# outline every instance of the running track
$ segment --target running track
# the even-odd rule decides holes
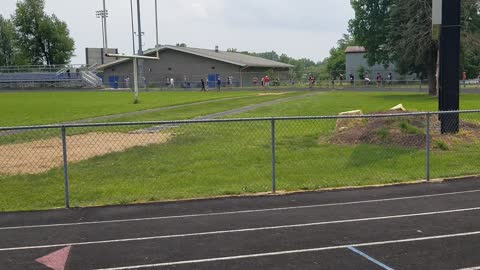
[[[48,254],[71,246],[65,269],[396,269],[470,269],[480,269],[480,179],[472,178],[438,183],[396,186],[379,188],[307,193],[278,196],[236,198],[142,205],[20,213],[0,213],[0,269],[50,269],[35,260]],[[67,259],[66,255],[57,260]]]

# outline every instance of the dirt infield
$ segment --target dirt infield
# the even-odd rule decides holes
[[[0,146],[0,174],[14,175],[23,174],[32,174],[43,173],[55,168],[63,166],[63,153],[62,142],[60,138],[53,138],[46,140],[42,140],[19,144],[6,145]],[[87,134],[67,136],[68,158],[69,163],[81,161],[111,153],[122,152],[134,147],[165,143],[173,138],[173,133],[167,133],[131,134],[129,133],[89,133]]]

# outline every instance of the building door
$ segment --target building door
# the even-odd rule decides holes
[[[219,74],[209,74],[208,77],[208,87],[210,88],[214,88],[216,87],[216,83],[219,76]]]
[[[118,89],[119,87],[119,76],[109,76],[109,83],[110,87],[114,89]]]

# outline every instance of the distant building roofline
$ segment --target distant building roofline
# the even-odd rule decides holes
[[[365,47],[361,46],[350,46],[346,48],[345,53],[366,53],[367,51]]]
[[[235,65],[242,67],[255,67],[278,68],[292,68],[295,66],[287,64],[262,58],[243,54],[234,52],[215,51],[213,50],[203,49],[187,47],[180,47],[167,45],[156,48],[147,50],[143,53],[146,55],[152,55],[158,51],[172,50],[194,55],[218,61]],[[122,59],[106,64],[99,66],[100,69],[105,68],[111,67],[131,60],[127,59]]]

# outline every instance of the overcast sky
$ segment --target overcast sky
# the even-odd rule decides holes
[[[306,57],[318,61],[328,56],[329,50],[346,31],[349,19],[354,15],[349,0],[158,0],[159,10],[159,28],[160,44],[186,43],[190,47],[214,49],[217,44],[222,51],[231,48],[259,52],[274,50],[298,58]],[[46,0],[46,9],[49,14],[55,13],[58,17],[67,22],[76,46],[76,55],[71,63],[85,63],[85,47],[102,47],[101,21],[95,17],[95,11],[102,9],[102,0]],[[107,0],[107,7],[109,11],[108,26],[109,47],[118,48],[123,53],[132,53],[130,9],[130,0]],[[145,36],[144,46],[149,49],[155,46],[154,0],[141,0],[142,25]],[[13,14],[17,0],[2,0],[0,13],[7,16]]]

